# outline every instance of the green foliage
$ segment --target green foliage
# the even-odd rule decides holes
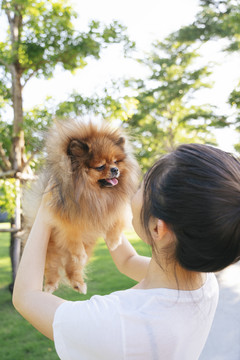
[[[12,124],[10,124],[0,119],[0,144],[1,142],[5,151],[8,156],[10,155],[11,147],[12,128]],[[2,164],[2,159],[0,156],[0,167]]]
[[[191,25],[185,26],[171,36],[182,43],[197,42],[205,42],[210,40],[221,39],[225,38],[225,39],[229,40],[228,44],[224,49],[228,51],[238,51],[240,48],[240,5],[239,0],[200,0],[201,11],[197,14],[196,19]]]
[[[225,126],[226,118],[214,114],[214,108],[208,105],[198,106],[190,105],[194,93],[203,88],[210,87],[208,80],[211,71],[206,67],[196,68],[194,61],[199,55],[188,46],[180,43],[156,42],[153,48],[153,52],[140,62],[149,69],[149,75],[147,79],[131,79],[113,84],[109,92],[106,88],[102,97],[84,98],[77,94],[72,94],[68,101],[61,103],[58,108],[56,114],[61,117],[86,115],[90,111],[109,120],[120,120],[133,136],[137,156],[144,170],[160,155],[171,150],[181,142],[204,142],[215,144],[214,138],[211,134],[211,127]],[[124,92],[123,87],[129,92],[134,95],[121,96],[119,92]]]
[[[13,19],[18,18],[18,37],[13,41],[10,29],[7,33],[5,41],[0,42],[0,107],[3,107],[8,101],[11,105],[11,84],[10,65],[17,64],[18,72],[21,77],[23,87],[32,76],[48,78],[52,76],[56,65],[60,65],[66,70],[73,71],[78,68],[86,66],[88,57],[100,58],[101,49],[112,43],[121,43],[126,51],[134,46],[134,43],[130,41],[126,34],[126,28],[116,21],[108,25],[105,25],[98,21],[94,21],[90,22],[88,30],[84,32],[77,31],[74,26],[74,21],[77,17],[69,1],[57,0],[48,1],[11,0],[2,0],[1,4],[2,10],[8,17]],[[49,105],[35,108],[31,111],[25,114],[24,123],[24,129],[27,140],[26,148],[27,152],[34,151],[38,147],[42,147],[42,141],[35,136],[49,126],[53,112],[48,113]],[[12,127],[4,121],[0,123],[0,132],[6,127],[8,137],[0,136],[0,140],[7,155],[10,155],[10,145],[12,134]],[[2,118],[7,117],[2,112]],[[94,104],[93,100],[90,105]]]
[[[240,82],[239,85],[230,93],[229,100],[229,104],[231,104],[232,108],[235,109],[236,114],[235,115],[235,127],[238,132],[240,132]],[[235,150],[239,153],[240,153],[240,142],[234,146]]]
[[[52,110],[49,105],[47,99],[44,105],[40,105],[35,107],[31,110],[24,113],[24,131],[26,140],[25,145],[26,153],[26,157],[28,158],[35,154],[39,154],[36,157],[31,163],[34,168],[36,164],[35,164],[34,160],[39,162],[39,155],[43,149],[44,141],[44,134],[51,124],[53,119],[53,115]],[[0,143],[1,143],[6,155],[11,158],[12,138],[12,134],[13,128],[12,124],[4,121],[0,120]],[[0,167],[4,168],[3,159],[0,156]]]
[[[125,121],[132,115],[134,106],[135,100],[130,98],[121,98],[118,92],[115,98],[108,89],[104,89],[102,97],[97,95],[90,97],[85,97],[79,94],[74,92],[70,95],[66,101],[62,102],[56,106],[56,110],[55,114],[57,118],[79,117],[84,116],[95,115],[99,115],[105,119],[111,121],[118,119],[121,121]],[[111,88],[114,89],[114,84],[112,84]],[[122,86],[119,84],[115,84],[115,86]]]
[[[208,78],[211,73],[210,66],[196,67],[195,59],[199,56],[192,46],[187,44],[176,41],[172,42],[168,39],[161,43],[159,42],[154,44],[153,52],[145,59],[141,61],[148,67],[150,75],[146,81],[135,79],[127,83],[133,87],[137,93],[136,99],[138,103],[135,113],[128,121],[129,126],[135,129],[135,134],[138,134],[141,140],[142,146],[139,145],[139,155],[142,160],[142,166],[147,167],[159,157],[159,155],[172,150],[181,143],[198,142],[203,143],[216,144],[212,132],[212,127],[226,126],[226,120],[224,116],[219,116],[215,114],[214,108],[209,105],[194,105],[194,97],[197,92],[203,88],[207,88],[211,87]]]
[[[44,142],[44,134],[49,127],[52,123],[53,119],[53,115],[49,106],[47,99],[44,105],[40,105],[35,107],[29,111],[24,113],[24,131],[26,139],[27,139],[26,144],[26,151],[29,155],[35,152],[42,150]]]
[[[134,134],[136,153],[139,161],[145,171],[160,155],[172,150],[178,145],[182,143],[196,142],[214,144],[216,144],[211,131],[212,127],[216,127],[225,126],[227,120],[222,116],[217,116],[214,112],[215,109],[209,105],[198,106],[194,105],[192,99],[195,93],[203,88],[210,87],[208,79],[210,72],[208,67],[197,68],[194,61],[199,55],[189,46],[179,43],[166,41],[155,43],[151,54],[139,61],[148,67],[149,75],[147,79],[132,79],[125,81],[125,86],[129,87],[134,95],[118,99],[111,96],[106,92],[105,98],[98,101],[98,103],[104,104],[104,109],[108,104],[108,111],[107,118],[116,118],[122,120],[124,127]],[[122,86],[118,84],[117,88]]]
[[[100,112],[99,108],[101,107],[101,100],[97,97],[90,97],[92,98],[85,97],[75,92],[73,92],[68,98],[66,101],[62,102],[57,105],[56,114],[57,118],[73,117],[77,117],[87,115],[92,112],[96,114]]]
[[[0,179],[0,207],[2,212],[7,212],[9,217],[13,217],[14,216],[15,208],[16,192],[15,179],[8,179],[4,180]]]
[[[64,69],[72,71],[77,68],[83,68],[87,63],[86,58],[90,56],[99,59],[101,48],[111,43],[117,43],[122,42],[126,49],[133,46],[126,35],[124,27],[116,21],[111,24],[106,26],[97,21],[92,21],[89,25],[88,31],[84,32],[76,31],[74,27],[73,22],[77,15],[71,6],[69,1],[62,0],[54,1],[44,1],[14,0],[8,1],[4,0],[2,3],[2,10],[10,14],[13,12],[20,17],[21,27],[17,43],[15,45],[10,43],[10,38],[7,38],[5,42],[0,42],[0,64],[7,66],[17,61],[21,70],[22,79],[26,81],[33,75],[40,77],[49,77],[53,75],[56,64],[60,64]]]
[[[208,77],[211,73],[208,66],[197,68],[194,62],[199,55],[189,45],[166,41],[155,43],[151,54],[139,61],[149,69],[149,75],[147,79],[132,79],[113,84],[109,92],[106,88],[102,97],[96,96],[90,99],[82,97],[78,94],[72,94],[67,101],[58,105],[56,115],[62,117],[87,115],[91,112],[111,121],[120,120],[125,128],[134,136],[134,144],[137,157],[143,169],[146,170],[160,155],[172,150],[179,144],[193,142],[216,144],[212,134],[212,127],[222,127],[226,125],[226,117],[215,115],[215,109],[209,105],[196,106],[192,100],[196,92],[203,88],[210,87]],[[120,95],[124,87],[127,92],[133,95]]]
[[[232,106],[237,108],[240,109],[240,82],[238,86],[238,87],[234,89],[231,93],[229,97],[229,102]]]
[[[18,19],[17,28],[18,35],[14,40],[10,28],[7,33],[5,41],[0,42],[0,107],[4,105],[7,101],[11,104],[11,66],[16,65],[23,87],[32,76],[48,78],[52,76],[57,65],[61,65],[66,70],[73,71],[78,68],[86,66],[89,57],[100,59],[101,49],[112,43],[121,43],[126,51],[134,46],[126,34],[126,28],[116,21],[109,25],[105,25],[97,21],[90,22],[88,30],[84,32],[77,31],[73,25],[77,15],[70,4],[70,1],[61,0],[55,1],[37,0],[33,1],[25,0],[2,0],[1,4],[2,10],[9,18]],[[33,120],[35,109],[31,114],[26,115],[26,130],[29,124],[33,125]],[[36,116],[36,128],[40,124]],[[4,150],[8,146],[3,146]],[[39,118],[42,119],[42,113]]]
[[[122,43],[125,53],[134,46],[126,34],[126,28],[116,21],[106,26],[98,21],[91,21],[86,32],[77,31],[74,25],[77,15],[68,0],[53,0],[49,1],[43,0],[1,0],[1,15],[7,18],[9,26],[0,43],[0,142],[1,146],[0,169],[6,170],[5,162],[13,163],[13,135],[14,129],[23,129],[25,138],[25,153],[21,158],[26,158],[32,170],[36,170],[41,164],[43,157],[44,132],[49,126],[54,118],[56,109],[51,106],[51,99],[45,102],[44,106],[38,106],[23,114],[23,126],[22,123],[21,104],[18,104],[18,111],[16,111],[16,102],[14,109],[15,113],[14,117],[15,127],[8,117],[12,115],[13,100],[22,97],[21,91],[12,99],[13,89],[17,89],[14,82],[14,76],[18,78],[20,83],[24,87],[33,76],[40,78],[51,78],[57,65],[64,69],[72,72],[76,69],[85,67],[90,56],[99,60],[101,53],[101,49],[113,43]],[[15,201],[15,194],[14,181],[8,180],[0,180],[0,206],[13,216]]]
[[[239,52],[240,48],[240,0],[200,0],[201,9],[197,15],[195,20],[192,24],[183,27],[176,32],[170,35],[168,39],[174,42],[180,42],[183,44],[190,44],[196,47],[200,44],[215,40],[223,39],[227,40],[221,44],[223,44],[222,50],[232,53],[233,52]],[[228,103],[235,109],[240,109],[240,102],[239,89],[235,88],[229,95]],[[232,116],[231,122],[235,122],[236,130],[239,130],[240,113],[239,110]],[[240,145],[235,145],[235,149],[239,152]],[[222,125],[229,123],[223,121]],[[234,116],[236,120],[233,120]]]

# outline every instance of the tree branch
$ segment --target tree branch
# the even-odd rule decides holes
[[[33,71],[25,80],[23,85],[22,83],[22,90],[24,88],[26,84],[37,72],[37,70]]]
[[[15,170],[9,170],[7,171],[3,171],[5,172],[0,173],[0,179],[13,178],[15,178],[16,172]]]
[[[22,171],[20,172],[24,172],[30,163],[33,159],[36,154],[39,153],[39,150],[34,150],[36,151],[33,151],[29,159],[23,163],[23,165],[20,170]]]
[[[5,229],[1,229],[0,227],[0,232],[8,232],[12,233],[20,231],[22,229],[13,228]]]
[[[35,180],[37,177],[35,175],[24,173],[18,172],[20,171],[12,170],[7,170],[9,171],[1,172],[0,175],[0,179],[13,178],[19,179],[22,180]]]
[[[0,61],[0,65],[2,65],[6,67],[8,69],[10,69],[9,64],[3,60],[1,58]]]
[[[8,20],[9,24],[11,25],[11,24],[13,20],[11,17],[10,10],[6,10],[8,9],[4,10],[6,11],[6,13]]]

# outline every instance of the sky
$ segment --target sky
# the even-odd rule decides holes
[[[84,1],[72,0],[74,9],[79,15],[75,25],[78,30],[87,30],[89,22],[93,19],[109,24],[114,20],[118,20],[127,27],[129,36],[136,43],[136,47],[140,56],[150,51],[152,43],[156,40],[163,40],[167,35],[185,25],[189,24],[193,21],[198,10],[198,0],[143,0],[123,0],[119,1],[107,0],[90,0]],[[114,45],[103,51],[101,60],[90,60],[85,68],[77,71],[72,75],[57,68],[53,79],[47,80],[32,79],[24,89],[24,108],[27,109],[44,101],[47,95],[53,96],[60,101],[66,100],[68,94],[75,90],[85,96],[89,96],[109,85],[112,79],[118,79],[124,77],[144,77],[146,70],[134,61],[123,57],[121,47]],[[219,41],[204,47],[204,61],[219,61],[223,64],[216,67],[212,78],[215,82],[214,89],[203,91],[196,100],[199,104],[208,103],[215,105],[222,111],[227,111],[225,104],[228,95],[240,79],[239,57],[232,55],[227,55],[220,52],[221,44]],[[233,143],[238,141],[237,135],[230,130],[224,129],[224,131],[217,131],[216,136],[221,148],[231,152]]]

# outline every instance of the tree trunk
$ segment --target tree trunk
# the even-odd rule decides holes
[[[13,232],[11,234],[10,251],[10,255],[12,267],[12,282],[9,286],[9,289],[12,293],[17,271],[20,260],[21,250],[21,240],[19,237],[19,232]],[[11,221],[11,228],[21,229],[21,186],[20,181],[18,178],[16,181],[16,190],[17,195],[16,200],[15,217]]]
[[[13,169],[16,171],[21,170],[23,165],[24,147],[23,115],[22,104],[22,90],[20,82],[20,75],[14,67],[12,74],[13,103],[14,114],[13,131],[12,153]],[[10,292],[13,287],[19,263],[20,259],[21,247],[21,240],[19,237],[19,232],[14,232],[11,237],[11,243],[10,247],[12,267],[12,287],[10,284]],[[16,195],[17,193],[14,225],[17,229],[21,229],[21,184],[19,179],[16,179]]]
[[[21,169],[23,165],[24,147],[25,143],[24,142],[23,117],[22,98],[21,73],[21,72],[16,65],[12,65],[11,71],[12,77],[12,96],[14,116],[13,127],[12,157],[13,161],[13,169],[17,171]]]
[[[13,131],[11,155],[12,161],[12,169],[21,172],[24,162],[24,134],[23,123],[22,88],[21,81],[22,71],[19,59],[19,44],[21,40],[22,18],[20,11],[15,4],[15,11],[11,12],[7,12],[8,19],[10,27],[13,62],[10,67],[12,79],[12,99],[14,116],[13,123]],[[11,238],[10,252],[12,264],[12,277],[13,282],[9,288],[11,289],[14,283],[20,259],[21,241],[19,237],[19,232],[13,232]],[[16,193],[17,193],[15,214],[14,225],[17,229],[21,229],[21,183],[19,179],[16,179]]]
[[[21,5],[16,2],[13,7],[6,10],[7,15],[10,28],[11,40],[12,54],[13,60],[10,66],[11,75],[12,79],[12,100],[14,116],[13,123],[12,155],[12,165],[14,170],[20,170],[23,165],[24,143],[23,115],[22,98],[22,88],[21,79],[23,70],[20,63],[19,58],[19,46],[21,41],[22,21],[21,9]]]

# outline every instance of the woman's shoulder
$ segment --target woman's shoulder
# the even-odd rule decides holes
[[[217,281],[215,275],[211,273],[207,274],[206,280],[202,287],[196,290],[188,291],[163,288],[143,289],[132,288],[113,292],[105,295],[94,295],[88,300],[71,302],[71,301],[64,302],[57,310],[58,314],[65,312],[73,313],[75,317],[77,313],[87,317],[98,314],[103,317],[107,314],[110,317],[123,312],[135,312],[143,308],[155,309],[158,310],[162,307],[168,307],[172,305],[176,306],[184,303],[196,305],[196,303],[217,302],[219,290]]]
[[[197,299],[198,297],[202,297],[202,295],[210,297],[218,294],[219,288],[218,283],[216,277],[213,273],[207,273],[205,281],[203,285],[199,288],[195,290],[185,290],[165,288],[153,288],[147,289],[136,287],[131,288],[126,290],[115,292],[109,295],[119,299],[130,298],[143,298],[147,297],[149,298],[153,296],[155,297],[158,296],[164,298],[164,297],[168,298],[184,298]]]

